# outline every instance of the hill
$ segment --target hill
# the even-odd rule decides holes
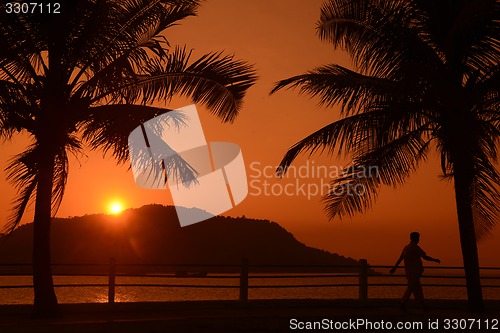
[[[251,265],[359,265],[356,260],[306,246],[295,239],[293,235],[274,222],[246,218],[218,217],[186,227],[179,226],[175,210],[173,206],[149,205],[136,209],[130,209],[117,216],[113,216],[101,214],[67,218],[55,218],[52,224],[52,263],[93,264],[107,264],[110,257],[114,257],[119,264],[168,264],[172,265],[193,264],[211,265],[216,264],[229,265],[240,264],[243,257],[247,257]],[[27,224],[16,229],[9,239],[0,239],[0,263],[31,263],[33,224]]]

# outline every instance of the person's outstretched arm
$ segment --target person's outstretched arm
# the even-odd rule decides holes
[[[427,261],[432,261],[438,263],[440,263],[440,260],[436,258],[431,257],[427,255],[425,255],[421,257],[423,258],[423,259]]]
[[[428,256],[425,251],[423,251],[419,246],[418,249],[420,257],[427,261],[431,261],[433,262],[440,263],[440,260],[432,257]]]
[[[396,270],[403,259],[404,257],[404,251],[403,251],[400,256],[399,258],[392,269],[390,270],[390,274],[393,274]]]

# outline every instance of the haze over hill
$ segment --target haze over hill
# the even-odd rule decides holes
[[[110,257],[116,257],[116,262],[123,264],[240,264],[243,257],[248,258],[250,263],[256,265],[304,265],[359,265],[356,260],[309,247],[297,241],[294,236],[276,223],[265,220],[225,217],[215,217],[209,220],[186,227],[179,226],[174,206],[148,205],[137,209],[130,209],[117,216],[101,214],[67,218],[55,218],[52,224],[52,257],[54,263],[78,263],[107,264]],[[10,238],[0,241],[0,263],[31,263],[33,224],[27,224],[16,229]]]

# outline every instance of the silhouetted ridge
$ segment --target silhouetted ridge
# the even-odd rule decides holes
[[[52,257],[54,263],[79,263],[106,264],[113,255],[120,264],[240,264],[243,257],[247,257],[252,265],[358,265],[356,260],[306,246],[295,239],[293,235],[274,222],[245,218],[217,217],[186,227],[179,226],[174,206],[148,205],[137,209],[130,209],[117,216],[101,214],[67,218],[56,218],[52,225]],[[31,263],[32,223],[17,228],[9,239],[0,243],[0,263]]]

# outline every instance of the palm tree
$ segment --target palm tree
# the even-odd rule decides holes
[[[396,186],[405,182],[432,150],[437,150],[441,158],[442,171],[445,178],[453,179],[469,306],[477,311],[483,309],[476,239],[488,234],[498,221],[500,176],[495,166],[500,135],[500,2],[493,0],[438,0],[428,1],[406,0],[330,0],[324,2],[317,28],[318,36],[351,55],[355,71],[333,64],[320,67],[304,74],[280,81],[275,86],[272,93],[284,88],[299,88],[300,92],[319,97],[321,105],[330,106],[341,105],[340,119],[311,134],[290,148],[284,157],[278,171],[283,173],[300,152],[326,151],[330,154],[346,154],[352,158],[352,163],[345,174],[332,182],[334,189],[324,197],[329,218],[348,216],[366,211],[373,203],[382,185]],[[364,195],[355,195],[348,189],[362,185]],[[377,166],[378,172],[365,174],[366,166]]]
[[[79,154],[84,145],[110,153],[122,164],[128,160],[127,137],[132,130],[143,122],[169,110],[151,105],[156,101],[167,101],[174,95],[190,97],[195,103],[202,103],[224,122],[232,122],[240,111],[246,90],[255,82],[256,76],[252,66],[219,53],[206,54],[194,61],[190,61],[190,52],[182,48],[172,48],[162,33],[182,19],[195,15],[200,2],[196,0],[81,0],[61,3],[60,14],[7,14],[4,7],[0,12],[0,134],[6,140],[18,133],[24,133],[31,138],[32,143],[25,151],[14,158],[7,170],[9,179],[18,186],[18,195],[6,232],[11,232],[20,222],[26,207],[31,201],[35,201],[33,257],[34,310],[36,315],[51,315],[57,311],[57,300],[54,292],[50,261],[50,223],[62,200],[68,174],[68,154]]]

